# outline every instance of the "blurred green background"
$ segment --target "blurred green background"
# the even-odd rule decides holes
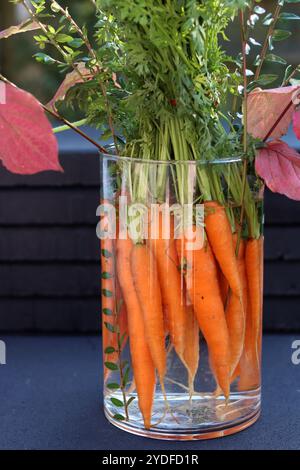
[[[35,44],[33,37],[38,32],[26,32],[0,41],[0,69],[3,74],[19,86],[31,92],[41,101],[46,102],[51,98],[62,80],[63,76],[57,69],[56,65],[48,65],[37,63],[33,56],[39,49]],[[80,24],[87,24],[91,31],[95,22],[95,12],[91,0],[63,0],[59,3],[64,7],[69,7],[71,13],[76,21]],[[10,26],[18,24],[29,16],[22,5],[14,5],[7,0],[0,0],[0,31]],[[54,56],[53,49],[49,48],[48,52]]]
[[[38,49],[33,40],[34,33],[29,32],[11,37],[0,41],[0,64],[1,72],[18,85],[23,88],[33,93],[43,102],[47,102],[53,95],[63,77],[54,65],[46,66],[35,61],[32,56]],[[288,22],[282,22],[277,27],[281,29],[289,29],[293,34],[288,40],[281,42],[276,42],[274,53],[285,58],[288,63],[295,64],[300,63],[300,53],[299,49],[300,39],[300,21],[292,21]],[[61,5],[69,7],[71,13],[79,24],[88,24],[91,40],[93,35],[93,26],[95,22],[94,8],[90,0],[61,0]],[[7,0],[0,0],[0,31],[27,18],[23,5],[14,5]],[[236,21],[230,28],[228,32],[231,42],[226,42],[226,48],[230,53],[235,54],[240,50],[240,36],[238,24]],[[282,76],[286,66],[267,62],[263,69],[267,73],[278,73]],[[274,12],[277,0],[261,1],[259,5]],[[300,15],[300,5],[292,3],[284,6],[284,11],[290,11]],[[266,26],[255,31],[255,40],[263,41]],[[260,49],[254,47],[249,57],[249,61],[253,60]]]

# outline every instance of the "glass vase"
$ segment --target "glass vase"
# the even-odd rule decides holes
[[[263,282],[263,187],[258,179],[245,173],[247,167],[238,157],[215,160],[210,162],[180,161],[150,161],[104,154],[101,157],[101,204],[98,209],[100,220],[96,231],[101,241],[102,324],[104,385],[104,409],[107,419],[114,425],[128,432],[152,438],[186,440],[213,438],[227,435],[243,430],[259,418],[261,403],[261,377],[262,300]]]

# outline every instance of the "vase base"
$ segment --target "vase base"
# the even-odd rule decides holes
[[[149,429],[145,429],[141,422],[126,422],[125,420],[121,421],[115,418],[110,409],[105,406],[105,415],[109,422],[120,429],[139,436],[156,439],[165,440],[169,440],[186,441],[211,439],[223,437],[239,432],[247,428],[256,422],[260,415],[260,400],[256,400],[256,406],[248,408],[248,413],[244,414],[238,418],[235,415],[235,419],[230,420],[224,419],[224,422],[214,423],[210,422],[207,426],[202,422],[198,427],[194,421],[194,426],[184,428],[180,427],[176,423],[176,415],[173,416],[173,424],[170,420],[167,427],[162,428],[161,425],[154,425]]]

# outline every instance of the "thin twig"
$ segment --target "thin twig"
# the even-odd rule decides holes
[[[245,212],[245,192],[246,188],[247,166],[248,135],[247,130],[248,117],[248,113],[247,98],[248,98],[247,91],[248,82],[247,81],[247,64],[246,41],[245,30],[244,13],[242,9],[239,16],[240,20],[241,38],[242,44],[243,66],[244,91],[243,110],[243,148],[244,152],[243,173],[242,185],[241,206],[240,223],[240,227],[238,241],[236,249],[236,255],[239,251],[239,246],[243,224]]]
[[[63,49],[60,46],[49,34],[45,26],[40,21],[36,14],[31,9],[28,5],[27,6],[26,0],[23,0],[22,3],[32,20],[36,21],[47,38],[47,39],[57,50],[63,57],[65,60],[67,56],[67,55]],[[76,72],[82,80],[84,82],[86,81],[85,77],[81,73],[79,69],[76,64],[73,61],[71,64],[67,64],[72,66],[72,67]]]
[[[102,153],[107,154],[107,150],[91,138],[80,129],[75,126],[63,117],[57,113],[51,110],[41,103],[40,103],[43,109],[48,113],[54,117],[62,122],[71,129],[77,133],[86,140],[98,148]]]
[[[120,387],[122,394],[124,406],[126,421],[129,421],[129,416],[128,405],[124,383],[124,376],[123,371],[122,360],[121,355],[122,357],[122,352],[120,346],[121,336],[120,338],[120,333],[118,330],[117,334],[118,350],[117,349],[118,358],[118,362],[120,377]]]
[[[49,35],[47,29],[43,23],[41,23],[36,15],[27,4],[26,0],[23,0],[22,3],[27,12],[33,20],[34,20],[39,24],[40,28],[46,36],[49,42],[58,50],[61,55],[65,58],[67,54],[64,51],[53,39],[54,38],[49,37]]]
[[[242,46],[243,66],[242,64],[243,80],[243,122],[244,126],[243,131],[243,144],[244,152],[246,155],[248,143],[247,124],[247,96],[247,88],[248,84],[247,77],[247,54],[246,47],[247,47],[245,34],[244,23],[244,14],[242,10],[240,12],[240,18],[241,38]]]
[[[254,12],[255,2],[256,1],[252,0],[251,5],[249,7],[249,12],[248,16],[249,20],[249,24],[250,24],[250,20],[253,13]],[[245,30],[245,37],[246,41],[248,41],[250,32],[250,27],[247,22],[247,24]]]
[[[87,36],[75,21],[69,12],[67,8],[65,10],[56,0],[56,5],[60,12],[64,15],[66,19],[73,27],[84,42],[85,45],[94,62],[99,74],[101,71],[101,67],[98,60],[97,56]],[[113,138],[116,151],[118,154],[118,147],[117,138],[115,133],[112,115],[110,106],[107,94],[107,90],[100,79],[99,84],[100,88],[105,101],[109,126]]]
[[[56,4],[57,8],[62,14],[66,19],[73,27],[77,32],[81,38],[84,42],[92,58],[97,62],[97,57],[95,52],[88,38],[84,33],[83,31],[70,14],[67,8],[65,9],[56,1],[55,6]]]
[[[280,122],[289,110],[293,104],[293,101],[291,100],[282,112],[271,128],[266,135],[263,140],[263,142],[266,142],[268,138],[269,138]]]
[[[291,73],[286,79],[286,80],[283,81],[281,86],[283,87],[288,85],[290,81],[295,75],[299,70],[299,65],[297,65]]]
[[[269,40],[273,33],[281,11],[282,7],[282,5],[277,4],[274,14],[273,20],[270,25],[264,42],[259,61],[255,74],[254,81],[258,80],[263,64],[265,60],[266,56],[269,46]]]
[[[98,148],[101,152],[106,154],[107,152],[104,147],[103,147],[78,128],[71,123],[58,113],[50,109],[37,100],[41,107],[48,113],[54,117],[58,120],[62,122],[71,129],[77,133],[86,140]],[[14,88],[18,88],[16,85],[1,74],[0,75],[0,80],[14,87]]]

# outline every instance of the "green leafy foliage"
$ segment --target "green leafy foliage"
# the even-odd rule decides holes
[[[108,389],[113,390],[119,389],[120,387],[121,386],[117,383],[109,383],[106,385]]]
[[[124,421],[126,418],[122,415],[120,414],[116,414],[112,417],[115,417],[113,418],[120,421]]]
[[[241,152],[241,126],[224,130],[224,121],[232,127],[232,120],[241,115],[241,92],[243,88],[243,76],[241,55],[234,61],[220,45],[220,39],[229,40],[226,36],[227,27],[239,11],[245,11],[246,23],[247,55],[254,48],[260,48],[254,63],[254,71],[248,65],[246,73],[249,91],[256,85],[268,86],[277,80],[276,74],[264,74],[263,66],[269,62],[278,65],[280,75],[287,61],[276,53],[276,44],[289,38],[291,34],[288,28],[289,22],[299,20],[299,16],[290,11],[284,11],[285,4],[300,3],[295,0],[281,0],[272,2],[271,11],[266,11],[258,0],[181,0],[177,2],[169,0],[94,0],[96,17],[94,38],[89,37],[85,26],[76,24],[69,11],[56,0],[23,2],[14,0],[15,3],[26,3],[32,21],[38,21],[42,28],[35,37],[38,47],[43,50],[47,46],[53,46],[53,55],[40,52],[35,55],[36,60],[44,64],[57,65],[64,73],[74,69],[78,61],[84,62],[93,75],[93,80],[84,80],[66,93],[65,104],[73,108],[79,108],[87,117],[87,122],[99,129],[101,139],[110,143],[113,138],[119,152],[150,159],[211,159],[221,155],[230,155]],[[256,26],[264,26],[266,30],[266,40],[263,45],[255,37]],[[234,114],[224,112],[230,94],[236,96]],[[294,71],[292,77],[287,76],[284,80],[298,80]]]
[[[120,400],[116,398],[112,397],[111,400],[112,403],[117,407],[123,407],[124,405],[124,403]]]
[[[126,138],[127,145],[125,151],[136,156],[155,159],[166,153],[172,158],[179,159],[179,147],[186,150],[180,155],[180,159],[203,158],[205,148],[205,158],[211,158],[221,151],[230,154],[237,143],[224,139],[225,131],[221,123],[220,106],[226,98],[228,92],[235,89],[239,80],[236,74],[230,74],[226,63],[228,58],[219,45],[219,37],[225,34],[225,30],[239,4],[245,6],[248,2],[232,2],[214,1],[158,2],[151,0],[139,2],[99,0],[97,3],[99,15],[97,38],[100,49],[101,61],[105,66],[115,70],[123,89],[118,92],[114,91],[113,95],[117,100],[116,106],[112,104],[116,126],[121,129]],[[164,152],[160,145],[161,138],[160,130],[166,126],[168,150]],[[183,142],[174,141],[175,127],[179,127]]]
[[[110,370],[115,371],[119,370],[118,369],[118,365],[114,363],[107,361],[103,364]]]
[[[114,333],[116,332],[116,330],[115,326],[114,326],[111,324],[107,322],[104,322],[105,327],[111,332]]]
[[[111,309],[107,308],[103,308],[102,310],[103,314],[109,316],[113,315],[113,313]]]
[[[112,297],[113,295],[113,294],[110,290],[106,289],[102,289],[102,294],[106,297]]]

